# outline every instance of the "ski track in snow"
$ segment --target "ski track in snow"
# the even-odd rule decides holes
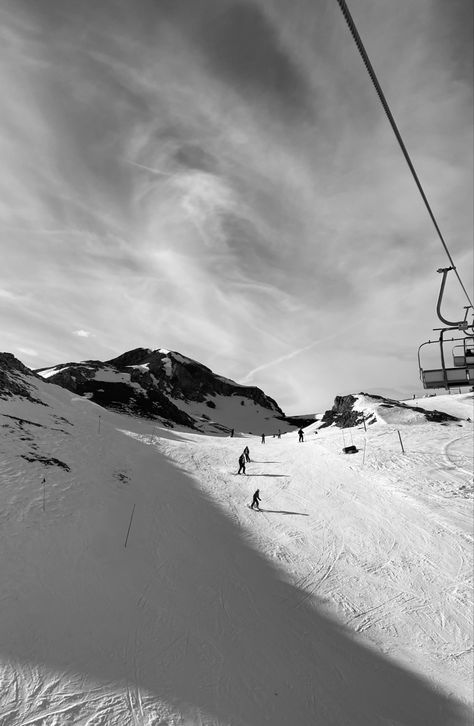
[[[346,432],[361,451],[355,456],[341,455],[341,433],[328,429],[298,445],[296,432],[260,445],[259,437],[221,438],[169,432],[151,436],[156,426],[103,411],[82,400],[74,402],[64,390],[49,402],[73,424],[53,422],[50,413],[28,403],[1,407],[4,436],[0,445],[2,588],[0,594],[0,726],[198,726],[325,725],[377,726],[426,726],[413,703],[395,717],[396,706],[367,710],[367,692],[359,700],[351,693],[353,651],[339,654],[339,639],[326,646],[319,631],[315,658],[308,629],[312,611],[337,620],[352,638],[424,678],[435,692],[444,692],[464,703],[470,703],[472,663],[472,431],[432,424],[401,427],[407,453],[401,452],[395,423]],[[259,584],[260,570],[248,571],[249,553],[229,548],[225,530],[231,529],[278,572],[284,586],[275,585],[275,610]],[[222,539],[205,541],[206,523],[193,524],[193,505],[201,515],[207,500],[216,508],[209,521],[210,532],[221,532]],[[428,726],[468,725],[466,714],[436,717]],[[67,463],[72,471],[20,457],[30,452]],[[237,476],[237,459],[246,442],[252,459],[244,476]],[[262,512],[251,512],[247,505],[256,488],[260,488]],[[133,505],[137,507],[127,547],[123,543]],[[161,684],[161,694],[152,690],[150,674]],[[23,415],[34,423],[19,423],[8,415]],[[295,673],[295,683],[284,681],[286,669]],[[179,680],[188,699],[174,693]],[[281,633],[284,655],[273,632]],[[269,653],[258,645],[275,643]]]

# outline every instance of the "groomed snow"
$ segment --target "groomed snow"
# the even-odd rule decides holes
[[[0,402],[0,585],[0,724],[7,726],[266,726],[468,726],[472,701],[472,423],[406,425],[403,420],[345,431],[308,427],[303,445],[292,432],[279,439],[212,437],[160,429],[146,422],[107,411],[54,385],[37,383],[47,407],[13,399]],[[237,458],[246,443],[252,457],[245,476],[237,476]],[[252,512],[247,506],[255,488],[260,488],[263,512]],[[351,457],[340,453],[344,441],[354,442],[360,451]],[[400,451],[399,430],[407,453]],[[471,400],[461,403],[467,413]]]

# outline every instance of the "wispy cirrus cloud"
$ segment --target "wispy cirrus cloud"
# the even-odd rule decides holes
[[[39,5],[13,0],[4,4],[0,34],[4,69],[1,81],[9,103],[0,121],[0,209],[2,257],[0,288],[22,297],[21,307],[5,296],[5,344],[19,346],[23,339],[31,341],[45,365],[63,360],[106,357],[132,347],[166,345],[200,360],[225,375],[259,384],[290,411],[308,410],[308,388],[315,404],[340,392],[341,381],[350,389],[365,388],[381,374],[379,349],[400,351],[386,360],[383,370],[393,383],[416,381],[416,347],[435,325],[436,269],[446,261],[336,3],[223,0],[148,3],[107,0],[98,4],[77,3],[67,15],[60,0],[45,0]],[[453,0],[448,18],[445,5],[437,0],[353,1],[350,6],[460,270],[470,284],[472,212],[472,63],[472,41],[465,31],[472,8]],[[454,307],[465,304],[454,286],[447,301]],[[413,367],[399,363],[413,350]]]

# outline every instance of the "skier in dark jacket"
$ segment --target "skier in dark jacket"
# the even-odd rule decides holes
[[[246,464],[246,459],[244,453],[242,453],[239,458],[239,467],[238,474],[242,474],[240,473],[246,474],[245,466]]]
[[[304,442],[304,433],[302,429],[300,427],[300,430],[298,432],[299,438],[299,442]]]
[[[251,502],[250,508],[252,509],[256,508],[258,510],[260,509],[259,504],[261,500],[259,494],[259,489],[257,489],[253,495],[252,504]]]
[[[261,436],[261,443],[264,444],[265,444],[265,436],[264,432]]]
[[[243,453],[245,457],[246,462],[250,462],[250,459],[249,450],[248,446],[246,446],[243,451]]]

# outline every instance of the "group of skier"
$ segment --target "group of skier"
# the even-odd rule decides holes
[[[245,446],[244,450],[239,457],[238,464],[239,462],[239,468],[237,474],[246,474],[246,464],[250,462],[250,456],[249,447]],[[253,495],[253,498],[249,508],[253,509],[260,510],[260,506],[259,505],[261,500],[259,490],[258,488]],[[304,442],[304,432],[301,428],[298,432],[299,442]],[[261,443],[265,443],[265,434],[262,434]],[[231,438],[234,434],[233,428],[231,432]],[[278,433],[278,438],[280,438],[280,430]]]
[[[250,462],[250,454],[248,446],[245,446],[243,451],[239,458],[239,468],[237,474],[246,474],[246,464]],[[260,510],[259,504],[261,500],[259,494],[259,490],[257,489],[254,494],[250,508]]]
[[[262,432],[261,439],[261,443],[264,444],[266,443],[266,435],[263,433]],[[278,434],[274,434],[273,437],[274,439],[275,437],[276,436],[279,440],[281,437],[281,432],[282,431],[278,430]]]

